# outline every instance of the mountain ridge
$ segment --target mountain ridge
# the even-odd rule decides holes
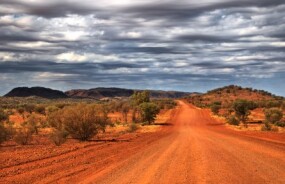
[[[146,91],[139,89],[130,89],[111,87],[110,88],[104,87],[97,87],[99,88],[83,89],[75,89],[64,92],[67,96],[75,98],[99,98],[118,97],[130,97],[134,92],[139,91]],[[171,91],[155,90],[145,90],[148,91],[149,91],[152,98],[181,98],[189,95],[193,93],[189,92]]]
[[[11,90],[11,91],[4,95],[4,97],[27,97],[34,96],[41,97],[49,99],[66,98],[88,98],[92,99],[115,98],[127,98],[131,96],[134,92],[139,91],[143,91],[145,90],[130,89],[111,87],[100,87],[88,89],[74,89],[63,92],[63,91],[42,87],[16,87]],[[150,96],[153,98],[181,98],[192,94],[194,93],[188,92],[173,91],[153,90],[146,90],[150,92]]]

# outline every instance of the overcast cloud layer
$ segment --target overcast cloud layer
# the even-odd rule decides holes
[[[193,91],[206,91],[215,87],[231,84],[235,84],[267,90],[276,94],[285,96],[285,0],[174,0],[122,0],[118,1],[106,0],[60,0],[0,0],[0,79],[1,85],[0,94],[7,92],[12,88],[18,86],[44,86],[64,90],[75,88],[91,88],[101,86],[110,86],[130,88]]]

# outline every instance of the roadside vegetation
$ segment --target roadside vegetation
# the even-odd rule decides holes
[[[98,134],[105,135],[107,127],[126,126],[126,133],[136,132],[142,126],[148,126],[154,124],[156,118],[159,113],[176,107],[176,102],[171,99],[151,99],[148,90],[141,92],[135,92],[130,98],[102,100],[86,99],[64,99],[50,100],[38,97],[18,98],[0,98],[0,145],[7,141],[14,142],[19,145],[27,145],[36,143],[38,137],[45,137],[50,140],[53,144],[59,146],[63,144],[69,139],[75,139],[81,141],[88,141],[93,139],[97,139]],[[112,118],[112,114],[116,114],[116,119]]]
[[[228,124],[245,128],[248,128],[250,124],[250,126],[259,126],[261,131],[269,131],[271,130],[276,131],[281,128],[277,127],[285,127],[285,121],[284,117],[285,107],[285,99],[262,90],[257,90],[250,88],[243,88],[239,86],[232,85],[224,87],[209,91],[204,94],[192,96],[186,98],[187,101],[201,108],[209,108],[213,114],[220,117],[225,119]]]

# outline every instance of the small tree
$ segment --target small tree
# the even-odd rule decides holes
[[[277,108],[269,108],[271,109],[267,109],[264,111],[266,120],[267,121],[274,124],[281,120],[283,116],[283,115],[282,111]]]
[[[150,93],[148,91],[145,91],[141,92],[136,92],[131,96],[131,100],[133,104],[134,105],[136,106],[141,104],[145,102],[150,102]]]
[[[149,124],[153,123],[156,117],[160,110],[156,104],[149,102],[145,102],[141,104],[140,107],[141,112],[143,121],[149,122],[147,123]]]
[[[148,91],[144,91],[142,92],[135,92],[131,97],[131,103],[133,108],[132,119],[135,122],[137,122],[138,118],[139,120],[138,115],[141,116],[139,109],[140,109],[139,107],[142,103],[149,102],[150,102],[150,93]]]
[[[240,121],[244,123],[245,127],[247,127],[247,125],[246,121],[248,117],[249,113],[250,115],[250,110],[254,110],[252,109],[256,108],[256,104],[250,101],[244,100],[236,100],[233,104],[233,108],[235,112],[235,114]]]

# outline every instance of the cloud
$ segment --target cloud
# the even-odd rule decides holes
[[[89,53],[78,54],[73,52],[70,52],[66,53],[62,53],[56,56],[56,59],[60,62],[97,62],[112,61],[120,59],[117,56],[113,55],[101,55],[97,54]]]
[[[156,0],[133,1],[129,0],[115,1],[101,0],[97,1],[87,0],[78,1],[70,0],[39,0],[35,1],[17,0],[2,0],[0,10],[0,81],[6,89],[13,86],[33,83],[62,88],[66,85],[73,88],[104,86],[112,86],[138,88],[151,87],[155,84],[156,89],[171,89],[192,91],[193,86],[206,90],[210,87],[233,83],[245,85],[267,86],[268,89],[279,94],[285,93],[285,89],[276,89],[266,83],[278,80],[285,72],[285,2],[281,0],[211,0],[191,1],[183,0],[179,1],[169,0],[163,2]],[[24,77],[28,80],[16,80]]]

